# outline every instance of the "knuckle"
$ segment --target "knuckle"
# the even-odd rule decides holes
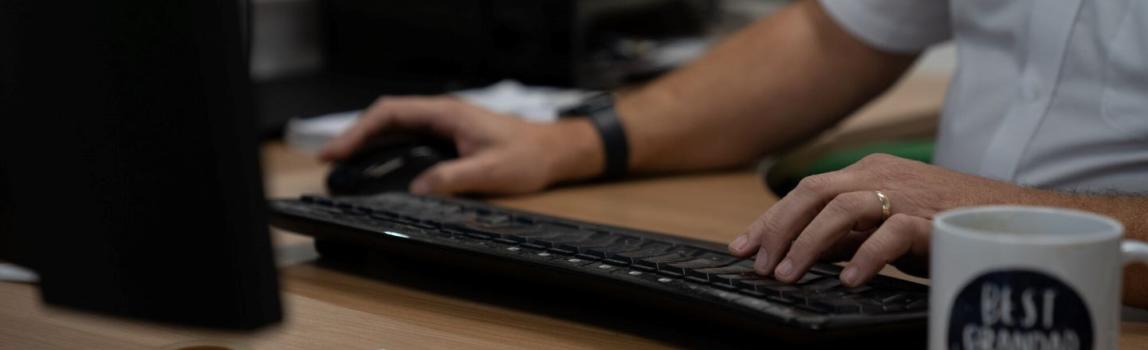
[[[457,98],[444,95],[440,95],[428,98],[428,102],[436,107],[441,109],[443,112],[455,115],[462,114],[469,105],[465,102]]]
[[[828,172],[824,174],[820,174],[807,176],[800,180],[795,190],[812,194],[819,194],[827,190],[831,182],[831,176]]]
[[[853,263],[859,264],[866,267],[866,269],[870,269],[875,273],[886,265],[891,263],[892,259],[886,258],[884,253],[882,253],[879,249],[872,247],[864,247],[859,249],[857,254],[850,260]]]
[[[764,236],[771,226],[775,224],[768,223],[768,213],[766,213],[761,215],[752,223],[747,227],[746,232],[751,238],[757,240]]]
[[[838,197],[826,204],[822,210],[823,214],[831,215],[836,217],[841,216],[849,215],[854,209],[849,201],[845,199]]]
[[[851,214],[860,211],[864,204],[861,200],[857,193],[846,193],[848,194],[843,194],[836,197],[826,205],[825,210],[829,211],[834,214],[843,215]]]
[[[434,183],[439,184],[446,184],[450,182],[452,175],[450,169],[443,167],[436,167],[428,171],[428,176],[430,180]]]
[[[907,229],[914,228],[916,223],[912,216],[900,213],[896,213],[889,217],[886,221],[884,225],[890,225],[889,228],[895,230],[893,232],[899,235],[906,234]]]
[[[789,246],[787,257],[799,264],[803,264],[809,260],[811,256],[816,254],[817,245],[808,239],[798,239]]]
[[[770,242],[783,242],[788,241],[788,238],[783,237],[783,231],[784,227],[782,227],[781,223],[776,220],[772,220],[771,218],[767,218],[762,220],[759,226],[760,230],[759,234],[763,244]]]
[[[897,158],[889,154],[881,153],[874,153],[866,156],[862,158],[860,162],[863,164],[879,164],[886,163],[892,161]]]
[[[891,262],[896,258],[892,256],[891,247],[894,245],[889,240],[890,237],[872,237],[868,243],[861,246],[858,250],[857,256],[862,259],[873,261],[882,264],[887,264]]]

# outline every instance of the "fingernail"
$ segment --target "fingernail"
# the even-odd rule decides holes
[[[429,182],[423,179],[416,179],[411,185],[410,189],[411,193],[421,195],[430,193],[431,189]]]
[[[846,284],[852,286],[856,286],[857,284],[858,272],[856,268],[852,266],[850,266],[845,268],[845,269],[840,275],[840,279]]]
[[[730,248],[735,251],[739,252],[745,248],[743,247],[747,244],[747,239],[745,235],[740,235],[731,243]]]
[[[790,276],[793,272],[793,265],[791,261],[787,258],[782,261],[777,268],[775,272],[778,276],[786,277]]]

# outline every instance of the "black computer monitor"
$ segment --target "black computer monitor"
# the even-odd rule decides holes
[[[42,299],[48,304],[144,319],[212,327],[250,329],[281,320],[278,286],[266,220],[249,86],[244,2],[234,0],[92,1],[0,0],[0,259],[31,268],[39,274]]]

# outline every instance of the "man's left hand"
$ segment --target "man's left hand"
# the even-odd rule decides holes
[[[869,280],[887,264],[893,264],[909,274],[927,275],[931,220],[937,212],[962,206],[1027,202],[1042,192],[1007,183],[956,172],[928,164],[887,155],[880,154],[869,156],[842,170],[805,177],[797,187],[758,218],[747,230],[730,244],[731,253],[745,258],[756,252],[756,272],[787,282],[795,282],[816,262],[821,259],[850,260],[839,277],[846,285],[857,286]],[[889,217],[885,217],[877,190],[889,199]]]

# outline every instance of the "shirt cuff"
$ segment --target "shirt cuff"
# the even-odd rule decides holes
[[[948,1],[942,0],[820,0],[821,4],[828,14],[844,29],[858,39],[880,50],[895,53],[915,53],[923,51],[932,45],[947,41],[951,36],[951,23],[949,19]]]

